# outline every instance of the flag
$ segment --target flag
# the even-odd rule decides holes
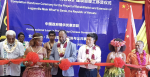
[[[129,10],[130,12],[129,8],[131,8],[128,6],[132,5],[132,8],[134,19],[142,19],[142,4],[137,4],[124,2],[119,2],[119,18],[128,18],[129,16]]]
[[[127,55],[126,56],[134,49],[135,49],[136,35],[135,25],[132,11],[132,6],[130,5],[129,11],[129,15],[127,24],[125,36],[126,46],[126,50],[123,52]],[[129,77],[130,70],[129,69],[129,68],[126,67],[125,70],[125,77]]]
[[[150,12],[149,7],[150,9],[149,5],[150,7],[149,0],[145,0],[145,18],[146,30],[147,40],[148,48],[150,51],[150,21],[149,23],[150,17],[150,13],[149,15]],[[150,52],[149,52],[149,53],[150,53]]]
[[[1,14],[0,19],[0,41],[2,41],[6,39],[6,38],[5,34],[8,29],[9,31],[9,17],[8,8],[8,4],[7,0],[5,0],[4,3]]]
[[[144,46],[143,50],[145,50],[147,54],[148,53],[149,53],[148,47],[147,38],[146,29],[145,22],[144,20],[143,24],[140,29],[137,36],[137,40],[140,40],[144,42]]]
[[[145,4],[145,0],[123,0],[131,3],[132,3]]]

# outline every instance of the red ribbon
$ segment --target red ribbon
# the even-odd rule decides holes
[[[0,65],[2,65],[6,64],[10,61],[15,64],[19,64],[23,61],[27,61],[27,59],[12,59],[10,60],[0,60]],[[95,65],[100,66],[111,66],[115,64],[113,63],[95,63]],[[136,68],[146,68],[146,66],[135,65],[131,64],[125,64],[125,66],[128,66]],[[89,64],[91,63],[78,62],[71,62],[71,65],[82,65]],[[38,62],[45,62],[52,63],[56,63],[60,61],[55,60],[41,60]]]
[[[8,60],[0,60],[0,65],[3,65],[8,63],[10,61]]]
[[[56,63],[60,61],[55,60],[41,60],[38,62],[43,62],[52,63]]]

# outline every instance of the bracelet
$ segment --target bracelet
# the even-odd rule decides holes
[[[48,60],[48,58],[44,58],[44,60]]]

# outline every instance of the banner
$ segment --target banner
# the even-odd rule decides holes
[[[110,52],[108,48],[108,45],[113,38],[119,38],[124,39],[126,28],[127,22],[127,18],[119,18],[119,0],[31,0],[8,0],[9,10],[9,26],[10,30],[15,30],[16,33],[23,32],[25,35],[25,39],[26,41],[30,41],[34,32],[33,28],[29,26],[23,24],[29,24],[35,27],[36,31],[37,32],[42,33],[44,36],[44,43],[49,41],[48,34],[49,31],[54,30],[56,33],[56,42],[58,39],[58,34],[59,30],[66,30],[69,38],[72,42],[76,44],[78,50],[80,46],[81,46],[86,43],[86,35],[89,33],[96,33],[98,34],[98,38],[97,45],[100,46],[102,53],[102,62],[106,62],[107,56]],[[144,20],[143,16],[142,15],[142,19],[135,19],[136,32],[137,34]],[[79,66],[74,66],[75,73],[75,77],[79,76],[78,75]],[[100,75],[103,76],[105,67],[101,67],[100,71]]]

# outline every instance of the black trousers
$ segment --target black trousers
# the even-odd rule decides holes
[[[71,76],[64,76],[62,75],[62,71],[59,67],[58,70],[57,75],[52,75],[52,77],[73,77]]]
[[[23,73],[24,72],[26,67],[24,66],[25,67],[21,67],[21,73],[20,77],[22,77]]]
[[[150,70],[148,73],[148,77],[150,77]]]
[[[78,75],[80,77],[97,77],[97,69],[96,68],[94,69],[88,69],[80,67]]]

